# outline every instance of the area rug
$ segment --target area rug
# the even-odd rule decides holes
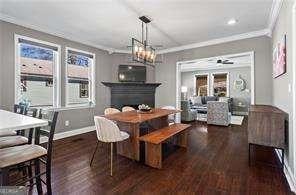
[[[232,115],[231,118],[231,122],[230,123],[234,125],[242,125],[242,124],[244,117],[245,116],[236,116]]]

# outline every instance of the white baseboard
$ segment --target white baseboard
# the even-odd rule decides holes
[[[291,190],[292,191],[295,193],[296,193],[296,182],[295,177],[291,169],[288,164],[288,162],[285,156],[284,159],[284,173]],[[281,163],[282,163],[281,160],[282,162],[281,158],[282,154],[281,155],[281,150],[277,149],[275,149],[277,155]]]
[[[95,126],[90,126],[86,127],[78,129],[68,131],[64,132],[56,133],[54,136],[54,140],[57,140],[73,136],[85,133],[90,132],[95,130]],[[40,139],[40,143],[44,143],[47,142],[48,137],[41,137]]]

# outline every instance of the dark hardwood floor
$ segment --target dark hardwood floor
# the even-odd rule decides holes
[[[189,135],[189,146],[187,150],[179,148],[164,160],[162,170],[155,169],[117,155],[114,158],[114,177],[109,176],[110,154],[110,150],[107,144],[102,146],[97,153],[92,167],[89,166],[89,160],[96,144],[96,134],[93,132],[61,140],[56,141],[54,145],[53,176],[53,194],[153,194],[169,194],[173,193],[186,194],[291,194],[289,187],[282,173],[280,168],[276,168],[260,163],[255,163],[255,161],[265,161],[273,164],[279,167],[277,159],[273,151],[267,148],[257,148],[253,150],[253,166],[248,166],[248,149],[246,128],[247,124],[245,120],[242,126],[233,125],[229,127],[212,126],[208,126],[204,123],[198,122],[192,123],[192,127]]]

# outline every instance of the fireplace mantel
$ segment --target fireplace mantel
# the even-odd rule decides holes
[[[106,86],[111,88],[116,87],[151,87],[155,88],[159,86],[160,85],[162,84],[160,83],[141,83],[125,82],[127,83],[123,82],[119,83],[120,82],[102,82],[102,84],[104,84]]]
[[[155,107],[155,91],[158,86],[162,84],[160,83],[124,83],[102,82],[102,84],[103,84],[111,89],[111,106],[115,108],[120,109],[124,106],[133,106],[141,104],[146,104],[152,107]]]

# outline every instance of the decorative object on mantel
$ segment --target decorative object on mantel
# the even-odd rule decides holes
[[[139,105],[138,108],[140,110],[137,110],[141,113],[151,113],[152,111],[151,107],[147,105],[143,104]]]
[[[286,73],[286,35],[284,35],[280,43],[278,43],[274,49],[273,54],[273,77],[276,78]]]
[[[241,75],[238,75],[238,77],[234,82],[234,89],[241,91],[244,91],[246,89],[246,85],[245,81],[241,78]]]
[[[148,65],[154,66],[156,57],[156,53],[155,48],[148,44],[148,25],[152,20],[146,16],[142,16],[138,18],[142,21],[142,37],[141,41],[138,40],[134,38],[132,38],[132,59],[134,62],[138,62]],[[144,27],[145,24],[145,29]]]

